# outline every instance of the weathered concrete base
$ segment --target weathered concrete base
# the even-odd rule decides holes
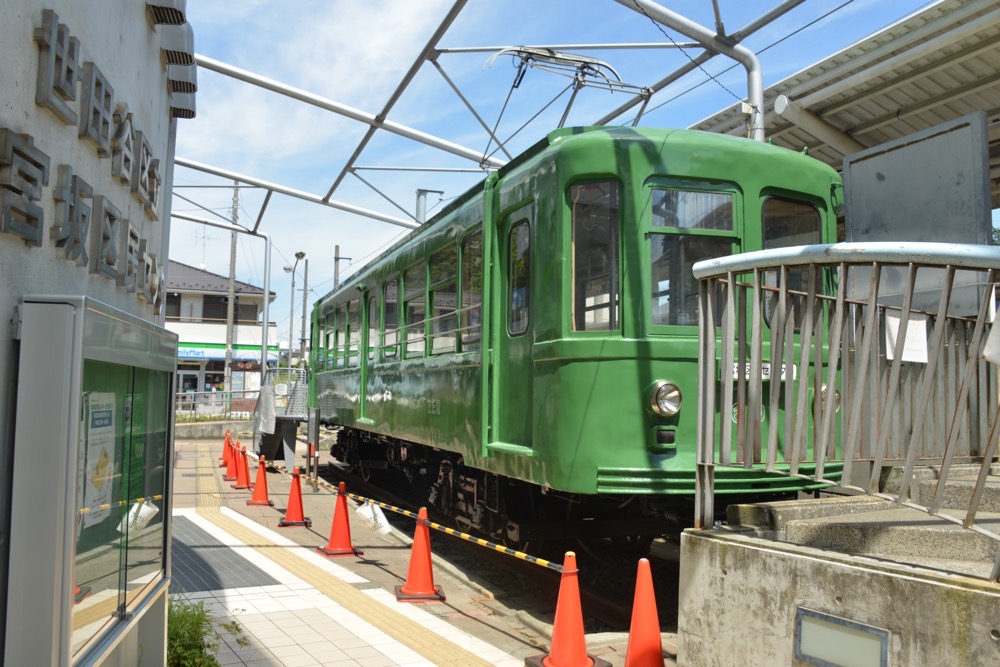
[[[800,607],[888,631],[888,665],[1000,665],[1000,586],[980,580],[866,557],[846,555],[798,545],[776,542],[722,528],[705,531],[686,530],[681,539],[678,665],[701,667],[739,665],[769,667],[776,665],[807,665],[795,657],[796,613]]]
[[[216,439],[222,442],[226,430],[229,430],[233,437],[243,441],[251,441],[253,434],[253,421],[246,420],[238,421],[198,422],[176,423],[174,433],[176,439]]]

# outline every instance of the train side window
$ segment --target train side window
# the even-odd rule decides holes
[[[357,299],[349,301],[348,308],[348,317],[347,330],[348,328],[347,358],[346,365],[349,367],[355,367],[359,365],[360,359],[361,328],[361,302]]]
[[[422,357],[425,352],[426,282],[426,271],[424,262],[418,262],[404,272],[406,343],[405,352],[407,358]]]
[[[530,231],[528,221],[522,220],[513,225],[510,230],[509,247],[509,281],[510,287],[508,297],[508,332],[512,335],[519,335],[526,332],[529,324],[530,302]]]
[[[762,223],[763,249],[819,244],[822,240],[820,215],[818,209],[810,204],[769,196],[764,202],[762,208]],[[789,268],[788,275],[788,291],[803,293],[808,289],[809,268]],[[796,331],[805,317],[804,296],[792,294],[791,301]],[[777,304],[777,294],[771,290],[765,293],[765,317],[769,324]],[[764,274],[764,284],[777,289],[780,285],[779,272],[769,271]]]
[[[573,331],[605,331],[617,329],[618,323],[618,184],[614,182],[576,184],[569,190],[572,217],[573,297]]]
[[[399,295],[398,288],[398,278],[394,278],[385,285],[384,292],[384,302],[385,306],[384,321],[383,359],[395,359],[398,355],[399,329],[398,306]]]
[[[651,325],[698,325],[698,285],[692,274],[692,265],[699,261],[733,254],[735,222],[733,197],[732,193],[673,189],[654,189],[652,195],[652,218],[653,232],[650,236],[651,285]]]
[[[457,326],[456,315],[458,254],[456,244],[449,243],[445,248],[431,255],[430,263],[431,285],[430,291],[431,325],[431,355],[456,351],[456,334]]]
[[[337,351],[336,346],[336,329],[337,323],[336,319],[337,311],[333,310],[326,314],[324,330],[326,355],[325,368],[330,369],[334,368]]]
[[[478,231],[463,240],[462,249],[461,323],[460,321],[462,350],[467,349],[480,342],[480,333],[483,267],[482,248],[482,231]]]
[[[377,353],[380,328],[380,318],[379,301],[377,291],[372,291],[368,301],[368,334],[366,342],[367,348],[367,357],[370,362],[375,362]]]
[[[336,368],[345,368],[348,353],[347,342],[347,327],[346,312],[343,306],[337,308],[337,347]]]

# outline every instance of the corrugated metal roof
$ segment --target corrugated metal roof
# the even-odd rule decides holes
[[[170,260],[168,270],[166,289],[170,291],[184,290],[224,294],[228,294],[229,286],[229,277],[216,274],[172,260]],[[238,294],[248,294],[263,295],[263,289],[259,287],[237,280],[235,284],[235,289]],[[276,293],[271,292],[272,299]]]
[[[980,110],[986,111],[989,130],[990,175],[993,207],[1000,207],[1000,3],[996,0],[945,0],[903,19],[765,90],[765,134],[774,143],[797,151],[808,147],[810,155],[840,170],[844,155],[852,152],[850,138],[868,148]],[[775,112],[775,100],[782,95],[846,139],[838,148]],[[692,126],[705,131],[745,135],[745,123],[739,103]]]

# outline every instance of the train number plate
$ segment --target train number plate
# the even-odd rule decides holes
[[[764,382],[772,379],[772,365],[768,362],[763,362],[761,370],[761,377]],[[780,373],[777,379],[783,382],[786,378],[788,367],[782,363],[780,369]],[[734,362],[733,369],[733,380],[739,380],[739,364]],[[751,364],[747,363],[744,368],[744,378],[749,380],[751,373]],[[792,380],[797,379],[797,367],[793,365],[791,371]]]

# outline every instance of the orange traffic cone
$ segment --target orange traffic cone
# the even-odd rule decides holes
[[[220,463],[219,467],[225,467],[227,459],[229,446],[230,446],[230,431],[226,429],[224,439],[224,446],[222,456],[220,459],[221,463]]]
[[[362,550],[353,548],[351,542],[350,528],[345,482],[339,482],[338,492],[329,541],[325,547],[318,547],[317,550],[329,557],[349,556],[353,555],[357,556],[363,554]]]
[[[240,446],[238,442],[234,441],[230,449],[229,459],[227,462],[226,470],[223,476],[223,481],[236,481],[238,476],[238,468],[237,459],[239,458],[238,447]]]
[[[231,455],[232,447],[232,443],[227,434],[227,436],[224,442],[223,456],[221,457],[221,461],[219,465],[220,468],[228,468]]]
[[[435,586],[433,582],[429,532],[427,524],[427,508],[421,507],[418,513],[406,584],[394,588],[397,600],[405,602],[417,602],[444,601],[446,598],[440,586]]]
[[[552,633],[550,654],[543,656],[534,656],[525,659],[525,665],[532,667],[611,667],[609,662],[588,655],[585,636],[575,552],[570,551],[565,553]]]
[[[249,489],[250,487],[248,466],[246,448],[241,446],[240,452],[237,456],[237,477],[236,484],[232,485],[232,488],[239,490]]]
[[[624,667],[664,667],[665,663],[663,656],[660,629],[649,561],[644,558],[639,560],[630,630]]]
[[[259,463],[257,475],[253,487],[253,493],[252,498],[246,501],[248,505],[274,506],[274,502],[269,500],[266,479],[266,462],[265,458],[262,454],[259,458]]]
[[[300,526],[311,527],[311,519],[303,516],[303,511],[299,468],[296,466],[293,471],[289,499],[286,510],[286,514],[279,522],[279,527]]]
[[[72,596],[74,605],[83,601],[86,597],[90,595],[92,589],[89,587],[81,587],[75,583],[75,573],[73,579],[73,591]]]

